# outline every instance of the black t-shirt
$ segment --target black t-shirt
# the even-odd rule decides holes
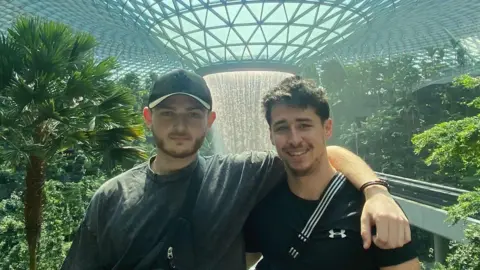
[[[167,224],[177,215],[186,195],[189,181],[202,181],[192,216],[192,221],[196,270],[244,270],[246,266],[244,258],[245,251],[242,230],[248,215],[256,203],[262,199],[282,178],[283,164],[274,153],[256,152],[250,152],[234,155],[216,155],[206,158],[206,169],[202,179],[191,179],[194,169],[194,164],[168,175],[157,175],[152,171],[148,162],[134,168],[104,183],[94,195],[61,270],[155,270],[164,269],[157,258],[166,254],[158,254],[158,248],[165,248],[165,237]]]
[[[285,269],[308,270],[372,270],[382,267],[400,264],[416,257],[416,253],[411,242],[400,249],[383,250],[373,245],[369,250],[364,250],[360,233],[360,217],[364,202],[363,194],[358,191],[342,174],[337,173],[324,191],[319,201],[309,201],[298,197],[290,191],[287,181],[283,181],[255,207],[248,219],[244,228],[247,252],[259,252],[263,253],[263,258],[257,265],[257,270],[281,270]],[[316,210],[318,223],[313,227],[314,221],[309,219]],[[306,243],[302,241],[308,234],[309,239]]]

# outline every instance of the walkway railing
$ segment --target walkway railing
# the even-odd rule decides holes
[[[392,175],[381,173],[377,173],[380,179],[387,181],[390,185],[392,194],[400,197],[420,203],[438,208],[442,208],[446,206],[450,206],[457,203],[458,196],[469,191],[441,185]]]

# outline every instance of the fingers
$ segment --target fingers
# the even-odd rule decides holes
[[[389,241],[389,222],[387,218],[384,217],[386,216],[381,215],[377,215],[374,219],[376,227],[376,231],[377,231],[376,235],[373,239],[374,242],[376,246],[383,249],[387,248]]]
[[[371,229],[372,227],[369,216],[365,214],[362,213],[361,220],[361,234],[363,241],[363,245],[364,249],[368,249],[371,245],[372,240]]]
[[[393,249],[402,247],[406,244],[411,241],[411,233],[409,223],[405,216],[385,215],[377,215],[374,219],[375,224],[377,228],[377,234],[373,237],[373,241],[378,248],[385,249]]]
[[[403,246],[404,236],[404,231],[401,221],[389,220],[389,229],[388,246],[392,248],[394,248]]]
[[[407,244],[407,243],[411,242],[411,230],[408,219],[405,216],[405,219],[403,221],[404,233],[405,237],[404,242],[403,244]]]
[[[361,232],[364,248],[369,248],[373,242],[378,247],[382,249],[390,249],[399,248],[411,241],[411,234],[409,222],[402,210],[394,200],[392,197],[386,196],[379,194],[368,199],[364,206],[361,218]],[[372,238],[371,231],[371,227],[376,226],[377,233]]]

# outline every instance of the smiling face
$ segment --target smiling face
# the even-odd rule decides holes
[[[201,146],[206,136],[208,130],[215,120],[215,113],[209,111],[193,98],[185,95],[174,95],[161,102],[159,105],[152,109],[144,108],[144,114],[145,122],[152,132],[154,137],[157,148],[166,155],[176,158],[187,158],[197,153]]]
[[[275,146],[279,156],[285,163],[288,169],[296,176],[303,176],[307,175],[314,170],[316,165],[319,164],[322,158],[326,158],[326,140],[332,135],[332,120],[328,119],[323,122],[312,107],[303,108],[296,106],[281,104],[277,104],[272,107],[271,114],[271,124],[270,133],[272,142]]]

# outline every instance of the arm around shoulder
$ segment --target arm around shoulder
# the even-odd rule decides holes
[[[412,239],[408,219],[384,186],[373,185],[366,188],[364,191],[366,202],[362,212],[361,225],[362,237],[364,240],[364,248],[369,248],[373,240],[382,248],[389,249],[401,247]],[[366,183],[372,181],[379,179],[374,171],[358,156],[346,149],[338,146],[329,146],[327,149],[327,154],[330,162],[334,168],[343,173],[358,190]],[[376,237],[372,240],[371,228],[374,224],[377,228],[377,233]]]
[[[327,146],[327,154],[330,162],[335,169],[339,171],[346,176],[358,190],[364,184],[370,181],[377,179],[377,175],[375,173],[365,161],[355,154],[348,150],[342,147],[338,146]]]

